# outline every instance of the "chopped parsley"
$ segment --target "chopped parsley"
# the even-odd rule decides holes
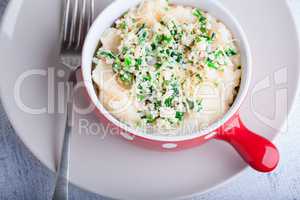
[[[202,81],[203,80],[200,74],[196,74],[196,78],[200,81]]]
[[[194,102],[188,99],[185,101],[187,101],[189,109],[192,110],[193,110],[195,105]]]
[[[145,99],[145,95],[137,95],[137,97],[140,102],[144,100]]]
[[[182,121],[184,116],[184,112],[178,112],[177,110],[176,115],[175,117],[180,121]]]
[[[117,60],[113,63],[112,68],[115,73],[119,72],[122,68],[121,64],[119,60]]]
[[[133,9],[119,19],[111,29],[118,29],[112,34],[108,34],[109,39],[114,43],[118,41],[112,39],[115,33],[120,34],[118,40],[120,42],[117,47],[104,49],[105,44],[96,51],[93,62],[97,67],[104,63],[111,66],[118,84],[122,84],[131,96],[136,104],[137,112],[140,120],[137,124],[144,125],[170,127],[176,127],[181,124],[189,113],[198,113],[200,116],[203,109],[203,99],[197,93],[197,88],[203,84],[210,83],[214,83],[216,87],[222,80],[216,81],[209,77],[210,69],[218,70],[219,72],[227,70],[238,70],[242,66],[226,67],[234,55],[238,55],[238,51],[232,40],[227,43],[225,47],[218,43],[217,37],[222,36],[220,31],[215,26],[211,26],[215,21],[209,14],[197,8],[195,9],[184,7],[194,16],[190,23],[183,23],[178,20],[177,16],[167,17],[162,17],[158,23],[150,23],[146,20],[136,15],[137,10]],[[165,6],[162,12],[173,9],[173,6]],[[142,13],[146,15],[149,13]]]
[[[125,72],[121,74],[120,75],[120,80],[124,82],[125,85],[130,86],[132,84],[133,80],[133,75],[131,73]]]
[[[126,22],[125,21],[121,21],[123,22],[119,24],[119,28],[123,30],[127,28],[128,26]]]
[[[211,36],[207,38],[207,41],[210,43],[214,41],[216,36],[216,34],[214,31]]]
[[[194,108],[196,112],[199,112],[203,110],[203,105],[202,107],[203,100],[196,100],[195,107]]]
[[[153,107],[157,110],[159,110],[159,109],[162,105],[161,106],[161,101],[155,101],[154,104],[155,107]]]
[[[101,49],[97,52],[97,56],[111,59],[115,59],[116,57],[116,55],[112,52],[108,50],[103,50]]]
[[[225,54],[229,57],[237,55],[237,53],[234,49],[230,48],[229,48],[225,50]]]
[[[172,97],[167,98],[164,102],[165,106],[167,107],[171,107],[172,105],[173,99],[175,98]]]
[[[145,118],[148,124],[149,122],[150,124],[155,122],[156,118],[152,115],[151,114],[147,114],[146,113]]]
[[[143,43],[145,42],[148,35],[148,33],[146,29],[146,25],[145,23],[143,24],[142,25],[137,32],[139,43]]]
[[[212,61],[209,57],[208,59],[207,57],[206,62],[207,67],[214,69],[218,69],[217,64],[214,63],[213,60]]]
[[[132,64],[132,59],[128,56],[126,56],[124,61],[125,67],[130,67]]]
[[[206,19],[203,14],[201,10],[197,8],[193,11],[193,14],[196,18],[197,16],[198,21],[201,23],[206,23]]]

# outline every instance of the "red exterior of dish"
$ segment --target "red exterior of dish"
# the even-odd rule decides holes
[[[140,146],[160,151],[177,151],[194,147],[198,146],[214,138],[222,140],[227,142],[233,146],[245,161],[253,168],[259,171],[264,172],[269,172],[275,169],[279,161],[279,153],[275,146],[271,142],[264,138],[252,132],[244,126],[242,122],[238,113],[236,113],[226,122],[221,126],[215,130],[205,135],[201,135],[193,139],[177,141],[162,141],[153,140],[139,136],[133,134],[117,126],[113,123],[108,120],[96,107],[94,110],[99,119],[101,123],[110,128],[115,130],[114,133],[119,135],[131,142]],[[90,103],[93,102],[85,89],[85,95]]]

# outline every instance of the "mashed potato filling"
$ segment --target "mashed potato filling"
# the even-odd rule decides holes
[[[92,75],[93,80],[99,91],[99,99],[108,111],[121,121],[135,128],[153,127],[159,129],[173,129],[182,126],[196,126],[200,128],[204,128],[222,117],[228,110],[234,101],[241,78],[241,61],[239,51],[234,41],[233,35],[223,23],[201,9],[169,4],[166,0],[149,0],[143,2],[137,7],[130,10],[117,20],[114,26],[107,29],[101,37],[100,46],[96,53],[93,61],[95,65]]]

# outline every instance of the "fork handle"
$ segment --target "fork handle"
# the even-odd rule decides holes
[[[62,153],[61,154],[61,158],[58,170],[55,188],[52,200],[68,200],[69,172],[69,167],[70,147],[70,142],[72,127],[71,128],[72,119],[73,105],[72,101],[71,101],[67,103],[67,113],[63,143]]]

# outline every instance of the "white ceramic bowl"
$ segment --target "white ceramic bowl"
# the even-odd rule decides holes
[[[126,138],[131,140],[138,144],[160,150],[178,150],[193,147],[213,138],[217,138],[225,140],[231,143],[251,166],[261,171],[269,171],[275,168],[278,162],[278,153],[275,147],[268,141],[252,133],[241,124],[238,128],[231,123],[236,119],[241,123],[238,112],[239,108],[247,93],[251,77],[251,57],[250,48],[245,35],[241,27],[238,22],[226,8],[220,3],[214,0],[205,0],[201,1],[195,0],[174,0],[169,3],[197,7],[208,12],[220,20],[230,29],[237,40],[237,44],[240,50],[242,62],[242,78],[240,88],[237,96],[232,106],[226,114],[218,121],[209,126],[207,129],[197,131],[191,134],[177,134],[172,136],[161,134],[148,134],[144,132],[135,130],[118,120],[106,110],[99,100],[94,88],[92,80],[92,60],[100,40],[100,37],[107,28],[111,27],[113,23],[127,11],[131,8],[136,6],[143,1],[140,0],[116,0],[105,9],[96,19],[87,35],[83,50],[82,59],[82,68],[83,80],[90,100],[96,107],[102,123],[108,123],[120,129],[120,134]],[[247,136],[247,140],[257,140],[257,144],[262,146],[256,152],[250,149],[242,149],[233,144],[234,139],[239,139],[238,143],[245,147],[246,141],[238,137],[232,138],[226,134],[235,129],[235,133],[243,132]],[[269,166],[262,164],[265,154],[261,154],[264,150],[266,146],[270,147],[274,150],[271,156],[274,158]],[[254,156],[246,158],[249,154],[253,153]],[[251,163],[250,158],[256,161]],[[259,150],[260,156],[257,155]]]
[[[242,64],[243,68],[242,79],[239,92],[233,105],[223,118],[206,129],[201,131],[196,134],[184,135],[185,136],[179,135],[178,139],[172,136],[172,140],[190,139],[210,132],[223,124],[231,118],[233,114],[237,112],[248,90],[251,77],[251,55],[249,45],[245,35],[241,27],[235,18],[231,15],[229,11],[222,6],[222,4],[214,0],[197,1],[197,0],[174,0],[170,3],[181,5],[186,5],[200,8],[208,12],[227,25],[237,39],[237,44],[241,51]],[[104,31],[108,28],[120,17],[131,8],[137,6],[142,0],[116,0],[109,6],[97,17],[90,30],[86,38],[82,56],[82,66],[83,77],[88,94],[91,98],[92,101],[100,111],[103,114],[112,122],[116,125],[125,128],[132,133],[139,135],[141,134],[145,137],[150,136],[146,133],[138,132],[123,124],[110,114],[101,104],[92,83],[92,60],[100,40],[100,37]],[[154,135],[158,140],[162,139],[164,134]],[[154,138],[152,134],[150,138]]]

